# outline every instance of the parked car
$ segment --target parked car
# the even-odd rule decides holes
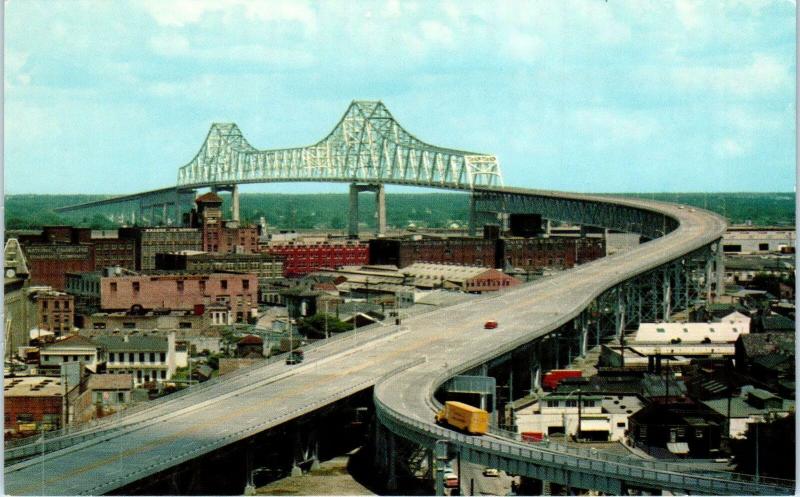
[[[459,488],[459,482],[458,477],[455,473],[451,472],[444,473],[444,484],[445,488]]]
[[[498,469],[494,468],[485,468],[483,471],[483,476],[490,477],[499,477],[500,475]]]
[[[489,320],[484,324],[484,328],[487,329],[496,329],[498,326],[498,322],[495,320]]]

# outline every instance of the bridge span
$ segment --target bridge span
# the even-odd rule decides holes
[[[642,245],[634,251],[590,263],[545,280],[501,294],[404,320],[402,327],[390,326],[344,336],[309,352],[308,362],[299,367],[289,367],[277,361],[208,385],[195,386],[174,399],[167,398],[145,409],[101,424],[85,432],[49,441],[48,445],[62,447],[5,468],[6,494],[95,494],[106,493],[282,423],[373,385],[378,418],[393,433],[427,446],[445,439],[475,461],[497,460],[499,466],[521,474],[567,482],[590,476],[596,487],[616,491],[630,481],[646,487],[720,494],[770,494],[791,492],[785,487],[736,480],[722,475],[701,475],[661,468],[592,460],[584,455],[561,454],[509,440],[463,436],[433,425],[433,391],[447,378],[540,337],[575,318],[602,294],[638,276],[718,242],[726,223],[716,215],[658,203],[553,193],[552,199],[604,205],[608,208],[652,213],[654,220],[667,215],[678,227],[665,236]],[[501,318],[501,328],[489,333],[481,327],[488,315]],[[494,189],[494,193],[524,194],[524,190]]]

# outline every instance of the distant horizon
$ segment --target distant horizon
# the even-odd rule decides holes
[[[787,194],[796,195],[795,191],[788,190],[784,191],[779,190],[717,191],[627,191],[623,192],[566,190],[551,190],[570,193],[609,195],[652,194]],[[140,193],[141,192],[117,193],[79,193],[75,192],[59,193],[37,193],[33,192],[23,193],[10,193],[6,192],[3,196],[22,196],[29,195],[52,196],[73,196],[77,195],[94,196],[122,196]],[[300,192],[240,192],[240,195],[264,194],[277,195],[303,195],[334,194],[348,195],[348,192],[317,191],[304,191]],[[431,189],[434,191],[402,192],[387,192],[395,195],[440,194],[469,194],[469,190],[441,190]],[[540,188],[528,188],[532,190],[547,190]],[[220,192],[221,195],[226,195],[230,192]],[[198,192],[206,188],[197,188]]]

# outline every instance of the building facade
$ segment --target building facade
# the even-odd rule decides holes
[[[237,322],[245,322],[256,314],[257,310],[258,278],[253,274],[235,273],[179,274],[168,274],[127,275],[100,278],[100,307],[104,310],[128,310],[138,306],[145,310],[159,309],[182,310],[194,310],[199,306],[219,304],[228,306]]]
[[[293,244],[295,243],[269,245],[260,249],[265,253],[284,257],[284,276],[291,277],[302,276],[322,268],[334,268],[346,265],[360,265],[367,264],[369,260],[369,246],[356,241],[328,241],[311,244]]]
[[[255,274],[259,279],[270,279],[275,280],[283,277],[283,257],[264,253],[250,254],[213,254],[205,252],[190,252],[186,251],[177,253],[157,254],[156,259],[156,269],[172,271],[178,270],[199,273],[226,271],[235,271]]]
[[[125,240],[133,240],[135,252],[135,270],[152,270],[156,267],[155,262],[156,254],[161,253],[175,252],[187,250],[192,251],[200,251],[202,247],[202,235],[199,229],[195,228],[165,227],[157,228],[120,228],[119,233],[119,238]]]
[[[167,337],[130,335],[113,335],[96,337],[94,341],[104,347],[107,352],[107,371],[112,374],[132,374],[134,386],[138,386],[152,382],[162,382],[170,380],[176,371],[176,359],[175,336],[172,334]]]

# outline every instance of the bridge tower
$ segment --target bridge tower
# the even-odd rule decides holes
[[[377,218],[376,227],[376,234],[380,236],[385,233],[386,223],[385,189],[383,184],[365,184],[351,183],[350,188],[350,202],[348,236],[352,239],[358,239],[358,195],[362,192],[374,192],[376,196],[376,214]]]

